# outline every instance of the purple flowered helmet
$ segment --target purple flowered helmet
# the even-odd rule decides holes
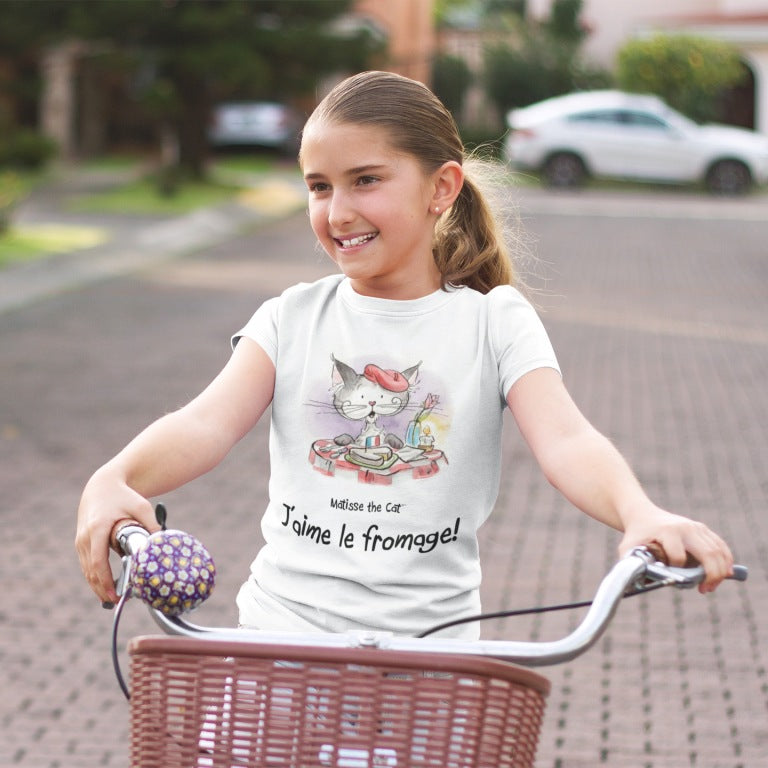
[[[131,595],[139,598],[157,610],[168,616],[175,616],[194,609],[207,599],[213,590],[215,579],[215,566],[209,552],[195,537],[178,530],[165,530],[154,533],[147,539],[146,544],[134,557],[130,581]]]

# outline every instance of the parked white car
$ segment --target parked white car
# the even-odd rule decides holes
[[[287,153],[298,152],[299,136],[303,123],[301,116],[293,109],[285,105],[272,102],[228,102],[217,105],[214,110],[212,123],[208,136],[210,142],[215,146],[255,146],[279,149]]]
[[[704,183],[711,192],[718,194],[743,194],[753,186],[768,183],[768,136],[743,129],[721,125],[699,125],[674,110],[658,97],[614,91],[588,91],[553,98],[507,113],[509,129],[504,146],[506,160],[515,167],[540,172],[545,183],[558,187],[579,186],[589,176],[666,183]]]

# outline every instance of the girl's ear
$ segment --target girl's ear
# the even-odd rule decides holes
[[[433,175],[433,192],[430,204],[430,212],[441,214],[453,204],[463,185],[464,177],[462,166],[457,161],[447,161]]]

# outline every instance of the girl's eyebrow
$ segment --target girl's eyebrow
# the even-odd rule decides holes
[[[385,167],[383,164],[370,164],[368,165],[359,166],[348,169],[342,173],[343,175],[352,176],[380,171]],[[325,174],[317,172],[315,173],[308,173],[303,176],[307,180],[311,180],[324,178]]]
[[[348,175],[356,175],[374,172],[382,170],[385,166],[382,164],[370,164],[361,166],[349,169],[346,173]]]

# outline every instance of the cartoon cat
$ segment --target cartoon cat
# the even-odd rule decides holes
[[[362,448],[388,445],[395,450],[402,448],[404,443],[398,436],[387,432],[379,422],[379,417],[390,417],[401,413],[408,405],[411,389],[417,380],[420,362],[404,371],[385,370],[374,364],[366,365],[361,375],[351,367],[333,356],[332,382],[333,404],[337,412],[348,420],[362,422],[361,431],[356,437],[346,433],[337,436],[333,441],[340,446],[356,446]]]

